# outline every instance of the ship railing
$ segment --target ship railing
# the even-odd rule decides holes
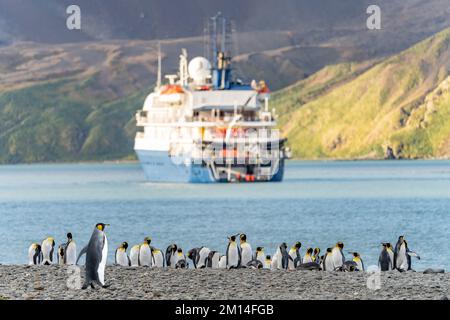
[[[177,121],[180,116],[180,111],[175,109],[170,109],[162,108],[160,109],[155,109],[147,111],[141,111],[137,112],[136,116],[137,124],[142,126],[142,125],[158,123],[160,124],[171,123]]]

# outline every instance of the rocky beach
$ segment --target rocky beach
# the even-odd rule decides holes
[[[49,299],[68,300],[127,299],[131,300],[144,299],[160,299],[164,300],[193,299],[219,300],[224,299],[279,300],[339,299],[364,300],[406,300],[415,299],[439,300],[446,299],[450,294],[450,274],[424,274],[420,272],[412,272],[400,273],[396,271],[374,274],[358,272],[348,273],[340,272],[252,270],[248,269],[232,270],[195,270],[153,269],[142,267],[126,267],[107,266],[105,278],[109,288],[79,290],[79,286],[84,280],[84,267],[44,266],[2,265],[0,269],[0,300],[45,300]]]

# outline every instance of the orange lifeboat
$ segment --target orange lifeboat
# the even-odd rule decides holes
[[[162,87],[160,94],[163,95],[178,94],[182,94],[184,93],[184,89],[181,86],[177,85],[166,85]]]

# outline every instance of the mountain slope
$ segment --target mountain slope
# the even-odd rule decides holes
[[[405,158],[450,156],[450,151],[447,146],[450,139],[450,124],[448,119],[449,97],[447,88],[450,71],[450,29],[447,29],[401,53],[379,63],[350,81],[345,82],[313,100],[302,103],[303,87],[314,80],[314,76],[280,93],[274,99],[280,111],[287,110],[282,123],[295,155],[301,158],[383,158],[389,147],[397,158]]]

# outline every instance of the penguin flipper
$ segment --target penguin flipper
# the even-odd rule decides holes
[[[78,262],[81,257],[85,254],[86,254],[88,247],[89,246],[85,246],[80,252],[78,256],[76,261],[76,265],[78,265]]]
[[[410,257],[414,257],[418,259],[419,260],[421,259],[419,255],[415,252],[413,251],[408,251],[407,253]]]

